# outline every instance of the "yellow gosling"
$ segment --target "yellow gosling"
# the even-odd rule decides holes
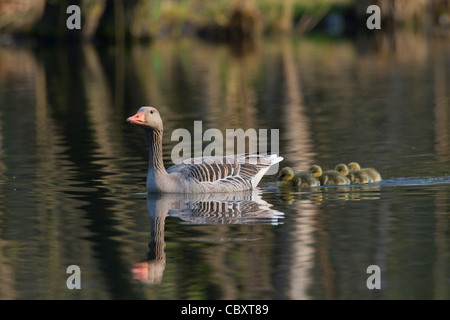
[[[348,164],[348,168],[351,170],[356,171],[360,171],[365,173],[371,177],[374,183],[382,181],[382,178],[378,171],[373,168],[363,168],[361,169],[360,165],[356,162],[352,162]]]
[[[309,187],[320,186],[320,181],[316,178],[312,176],[305,172],[301,172],[297,174],[295,174],[293,169],[289,167],[285,167],[280,170],[277,180],[279,187],[283,188],[284,187]]]
[[[317,165],[314,165],[310,167],[309,172],[314,176],[320,180],[322,186],[323,185],[346,185],[350,184],[350,179],[346,177],[340,173],[334,170],[332,170],[322,171],[321,167]]]
[[[320,186],[320,181],[315,177],[306,172],[300,172],[295,175],[294,180],[294,186],[299,187],[313,187]]]
[[[345,176],[350,179],[351,184],[367,184],[373,182],[373,180],[371,176],[365,172],[350,170],[349,169],[345,164],[338,164],[335,168],[336,171],[339,172]]]
[[[279,172],[277,180],[277,183],[279,187],[293,187],[294,185],[294,180],[295,174],[292,168],[288,167],[283,167]]]

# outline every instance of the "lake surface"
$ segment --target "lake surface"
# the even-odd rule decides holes
[[[268,39],[242,49],[192,40],[162,41],[129,47],[85,46],[22,46],[0,47],[0,299],[425,299],[450,299],[450,44],[444,39],[429,39],[413,34],[398,34],[393,38],[369,40],[303,39]],[[171,141],[171,133],[179,127],[193,131],[195,121],[202,121],[203,129],[279,129],[279,153],[285,158],[281,165],[305,171],[313,163],[332,169],[336,164],[357,161],[364,166],[377,168],[385,180],[373,185],[279,190],[272,174],[264,177],[255,193],[237,195],[165,196],[147,195],[145,188],[148,155],[147,142],[143,130],[124,121],[144,104],[158,107],[165,125],[164,148],[166,167],[171,165],[171,151],[178,141]],[[81,272],[81,290],[69,290],[66,284],[69,265],[78,265]],[[367,289],[368,266],[378,265],[381,289]]]

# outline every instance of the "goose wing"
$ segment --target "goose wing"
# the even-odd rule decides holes
[[[187,159],[171,167],[167,171],[169,174],[176,173],[183,175],[186,179],[192,179],[204,183],[225,184],[223,185],[234,184],[244,184],[250,186],[255,176],[262,170],[267,169],[273,164],[283,159],[275,155],[253,154],[244,154],[242,155],[219,156],[211,157],[202,157]]]

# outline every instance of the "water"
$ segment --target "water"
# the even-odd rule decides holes
[[[0,47],[0,299],[450,299],[450,245],[449,226],[450,186],[449,45],[440,39],[426,39],[417,35],[401,34],[390,48],[388,40],[377,46],[359,40],[289,39],[265,40],[248,50],[236,51],[230,47],[191,40],[164,41],[128,47],[63,46]],[[170,133],[177,128],[193,130],[194,120],[203,120],[203,129],[252,128],[280,129],[280,153],[285,159],[282,164],[303,171],[315,162],[326,168],[353,161],[379,169],[385,180],[373,185],[279,190],[273,176],[265,176],[255,194],[216,196],[146,196],[147,143],[142,130],[124,121],[142,105],[156,105],[163,116],[165,129],[164,148],[166,166],[171,165],[170,152],[178,141],[171,141]],[[80,266],[82,290],[69,290],[66,285],[68,265]],[[369,265],[378,265],[381,271],[381,289],[369,290],[366,285]]]

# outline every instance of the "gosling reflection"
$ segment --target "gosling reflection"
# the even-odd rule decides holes
[[[335,186],[316,188],[288,188],[284,187],[279,189],[279,199],[286,204],[292,204],[297,200],[307,200],[315,202],[325,200],[347,200],[351,201],[372,200],[380,199],[380,185],[352,185],[348,186]]]
[[[249,192],[202,194],[147,194],[147,205],[150,221],[150,227],[151,235],[147,260],[133,265],[133,278],[145,283],[154,284],[161,282],[166,263],[164,232],[165,220],[167,216],[180,218],[182,224],[252,224],[278,225],[283,223],[284,213],[271,209],[271,205],[262,199],[258,191],[247,191]]]

